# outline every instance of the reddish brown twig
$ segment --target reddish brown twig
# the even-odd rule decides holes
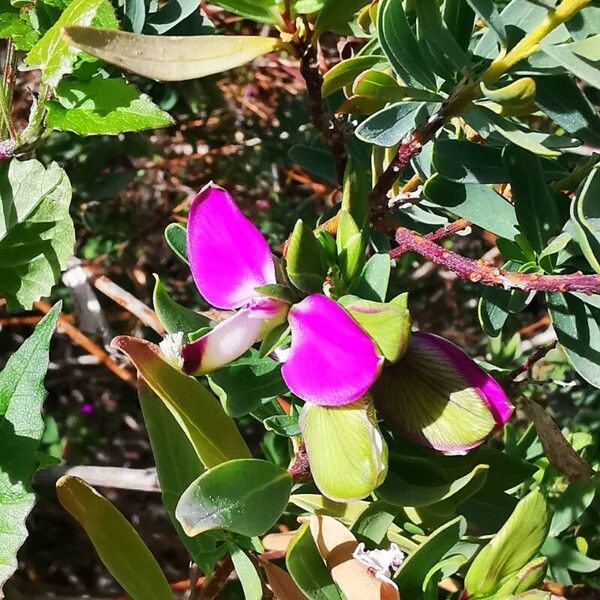
[[[530,371],[534,365],[536,363],[545,357],[548,352],[555,348],[558,342],[555,340],[549,344],[541,347],[536,350],[527,358],[523,364],[513,370],[504,377],[508,382],[512,382],[521,375]]]
[[[133,387],[136,387],[136,378],[131,372],[119,366],[111,356],[76,327],[69,323],[67,319],[62,314],[59,316],[58,329],[67,335],[76,344],[98,359],[99,362],[121,379]],[[52,307],[47,301],[40,301],[35,304],[36,308],[45,314],[49,312]]]
[[[458,220],[451,222],[444,226],[430,233],[423,236],[425,240],[426,239],[430,241],[437,241],[450,236],[470,226],[470,222],[465,219],[458,219]]]
[[[587,275],[580,273],[564,275],[551,275],[528,273],[520,273],[505,271],[485,261],[471,259],[445,249],[434,242],[406,228],[399,228],[396,232],[396,240],[399,246],[390,252],[390,258],[396,258],[407,252],[415,252],[430,261],[443,267],[456,274],[462,279],[478,282],[486,286],[499,287],[506,289],[518,289],[526,291],[573,292],[579,292],[587,294],[595,294],[600,293],[600,275]]]

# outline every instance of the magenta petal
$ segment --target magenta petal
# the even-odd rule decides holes
[[[337,406],[351,403],[365,394],[377,378],[383,359],[377,355],[375,343],[352,319],[340,305],[323,295],[313,294],[291,308],[288,318],[292,335],[289,357],[282,369],[282,375],[289,389],[301,399],[321,405]]]
[[[510,418],[514,409],[500,384],[491,376],[485,372],[459,347],[447,340],[434,334],[424,333],[415,334],[426,343],[435,348],[449,359],[470,385],[479,392],[486,402],[496,421],[497,429],[501,428]]]
[[[268,245],[258,229],[241,212],[227,191],[211,183],[202,189],[192,202],[189,215],[187,230],[187,248],[192,274],[197,287],[204,298],[213,306],[223,309],[232,309],[241,307],[256,295],[255,288],[266,284],[275,283],[275,269],[272,255]]]

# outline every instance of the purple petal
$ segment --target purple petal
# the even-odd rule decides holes
[[[379,413],[390,426],[408,438],[422,445],[450,454],[462,454],[479,445],[495,430],[499,429],[509,419],[513,409],[500,385],[480,368],[467,354],[450,342],[435,335],[418,333],[413,335],[409,348],[403,358],[396,363],[387,366],[373,388],[372,393]]]
[[[383,359],[377,355],[375,343],[369,337],[336,302],[322,295],[313,294],[291,308],[288,318],[292,335],[290,354],[282,369],[283,378],[291,391],[301,399],[321,405],[337,406],[351,403],[365,394],[378,376]]]
[[[272,255],[268,245],[257,228],[241,212],[227,191],[211,183],[202,189],[192,202],[189,215],[187,230],[187,248],[192,274],[197,287],[204,298],[213,306],[223,309],[233,309],[241,307],[256,295],[255,288],[266,284],[275,283],[275,269]]]
[[[269,331],[274,327],[285,321],[289,305],[278,300],[266,298],[262,301],[253,303],[252,307],[243,309],[219,324],[207,334],[195,341],[184,346],[182,350],[183,364],[183,371],[188,374],[206,374],[226,365],[240,356],[264,336]]]

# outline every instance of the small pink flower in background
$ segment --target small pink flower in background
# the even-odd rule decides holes
[[[260,199],[255,202],[256,207],[259,211],[264,212],[269,211],[271,207],[271,203],[270,200],[266,199]]]
[[[342,405],[351,403],[361,397],[375,381],[384,360],[377,354],[375,343],[336,301],[319,294],[313,294],[293,306],[282,300],[261,295],[256,288],[277,283],[274,260],[268,245],[257,228],[244,216],[226,190],[209,183],[193,200],[188,221],[188,254],[193,278],[200,292],[207,301],[217,308],[238,311],[197,340],[182,348],[183,371],[189,374],[206,374],[227,364],[240,356],[275,327],[289,319],[292,341],[287,361],[282,370],[283,377],[290,390],[303,400],[325,405]]]

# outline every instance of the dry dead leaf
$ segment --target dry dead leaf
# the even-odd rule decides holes
[[[269,584],[277,600],[306,600],[306,597],[296,585],[292,578],[286,571],[267,561],[260,561],[265,573]]]

